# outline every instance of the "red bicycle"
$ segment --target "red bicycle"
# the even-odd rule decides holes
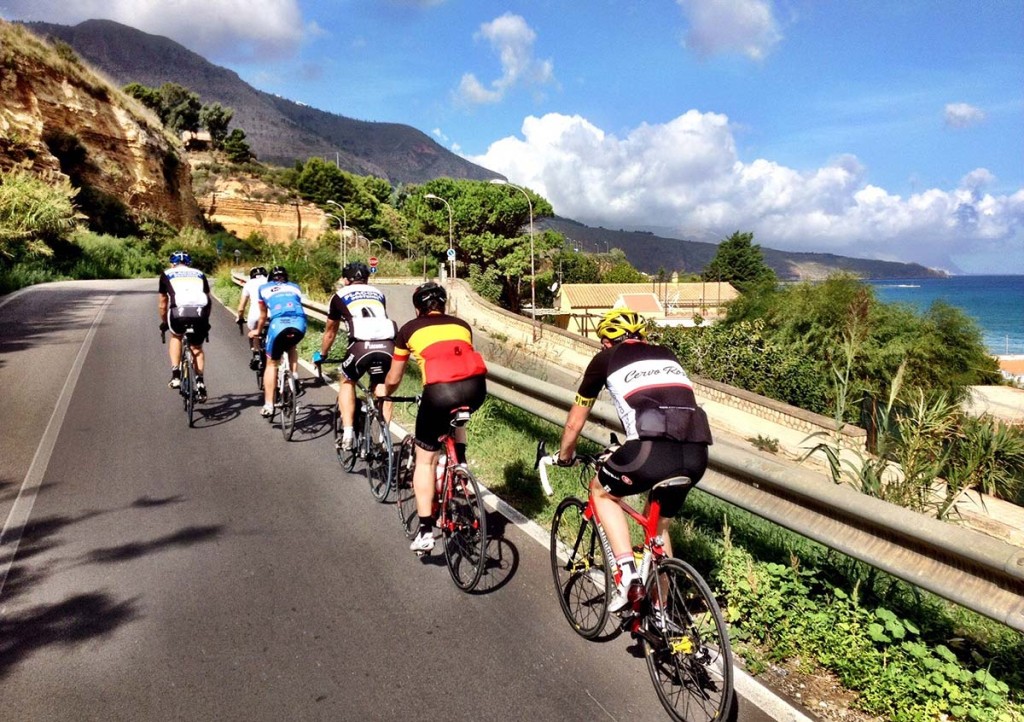
[[[620,499],[617,503],[642,531],[642,544],[633,548],[647,594],[622,613],[619,629],[628,631],[642,643],[650,676],[663,706],[674,721],[721,720],[728,718],[733,696],[733,669],[727,627],[719,606],[708,584],[690,564],[668,555],[658,531],[661,504],[650,492],[642,513]],[[563,499],[556,509],[550,532],[551,568],[562,611],[575,631],[586,639],[595,639],[604,631],[610,617],[609,602],[622,571],[613,567],[615,559],[589,492],[586,502],[573,496]],[[586,487],[610,449],[597,456],[579,455],[574,462],[585,466],[581,479]],[[553,493],[547,477],[547,467],[555,462],[555,457],[546,454],[543,442],[538,443],[537,463],[543,487],[549,496]],[[661,481],[651,490],[691,484],[687,477],[675,477]]]
[[[443,468],[440,472],[434,500],[437,522],[443,540],[444,552],[449,571],[456,586],[465,591],[472,591],[481,579],[486,563],[488,545],[486,515],[479,484],[467,465],[457,463],[454,432],[457,427],[463,426],[470,420],[470,411],[466,406],[452,411],[450,431],[441,438]],[[395,472],[396,507],[406,536],[411,539],[417,534],[418,518],[412,480],[415,463],[415,447],[413,437],[410,433],[402,440],[394,466]]]

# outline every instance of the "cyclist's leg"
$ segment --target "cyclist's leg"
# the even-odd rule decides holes
[[[279,347],[278,334],[280,330],[280,325],[270,321],[266,344],[266,367],[264,371],[264,406],[261,414],[268,416],[272,414],[273,404],[277,381],[278,365],[283,354]]]

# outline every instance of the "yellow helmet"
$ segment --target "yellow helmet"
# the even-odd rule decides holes
[[[646,338],[646,324],[642,317],[635,312],[628,309],[614,309],[605,313],[597,328],[597,334],[599,338],[616,342],[628,337],[637,338]]]

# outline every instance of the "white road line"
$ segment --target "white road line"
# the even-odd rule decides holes
[[[108,295],[102,303],[73,363],[54,409],[21,487],[2,530],[0,530],[0,549],[5,549],[7,558],[0,567],[0,596],[3,591],[10,569],[15,559],[22,535],[30,517],[36,496],[36,492],[44,477],[84,362],[103,316],[113,297]]]

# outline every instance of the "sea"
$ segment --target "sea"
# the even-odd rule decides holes
[[[934,301],[940,300],[959,308],[974,319],[982,331],[984,343],[992,355],[1024,355],[1024,275],[964,275],[944,278],[906,279],[891,279],[870,281],[878,299],[887,303],[899,302],[909,304],[921,311],[927,310]]]

